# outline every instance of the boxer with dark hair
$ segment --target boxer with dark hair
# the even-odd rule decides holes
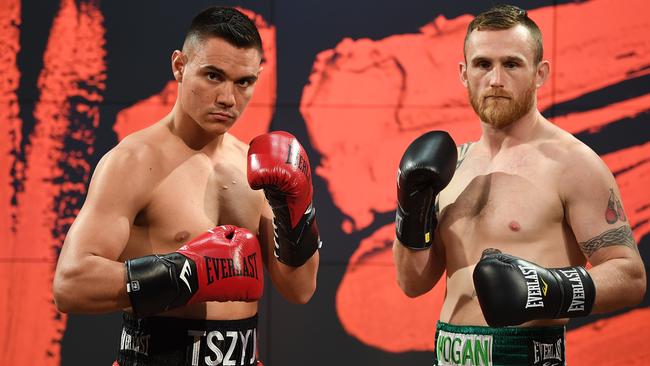
[[[264,269],[280,293],[292,303],[305,304],[315,292],[320,242],[312,200],[311,168],[306,153],[295,137],[285,132],[272,132],[255,138],[249,146],[227,133],[251,100],[261,68],[262,41],[253,21],[234,8],[211,7],[194,17],[182,48],[173,52],[171,62],[174,77],[178,83],[178,95],[171,113],[151,126],[128,136],[102,158],[93,175],[86,200],[67,236],[60,255],[53,284],[56,305],[61,312],[100,313],[124,309],[124,321],[116,365],[257,365],[257,321],[258,303],[263,291]]]
[[[408,296],[415,297],[430,291],[446,270],[446,292],[435,336],[435,365],[565,365],[565,326],[570,318],[608,312],[640,303],[646,291],[645,270],[624,211],[616,181],[602,160],[587,146],[543,117],[537,108],[536,93],[549,76],[549,62],[544,60],[540,30],[523,9],[503,4],[478,15],[469,25],[464,46],[465,59],[459,67],[461,81],[468,91],[470,103],[480,119],[482,134],[478,141],[464,144],[456,149],[450,135],[439,131],[427,133],[413,142],[403,155],[398,173],[397,237],[393,247],[399,285]]]

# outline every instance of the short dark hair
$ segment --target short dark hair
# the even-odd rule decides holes
[[[185,38],[185,43],[192,39],[204,40],[209,37],[218,37],[239,48],[255,48],[262,54],[263,50],[261,37],[253,21],[244,14],[236,9],[229,7],[216,6],[205,9],[194,17]]]
[[[468,40],[471,33],[475,30],[504,30],[512,28],[520,24],[526,28],[529,32],[533,41],[534,57],[535,63],[541,62],[543,55],[542,33],[536,23],[528,17],[528,12],[516,6],[508,5],[498,5],[476,16],[469,25],[467,31],[464,43],[464,53],[466,52]]]

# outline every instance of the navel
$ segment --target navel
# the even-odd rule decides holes
[[[190,235],[188,231],[181,231],[176,234],[174,238],[175,241],[181,243],[179,242],[183,242],[188,239]]]
[[[516,232],[520,231],[521,227],[519,223],[516,221],[514,220],[509,223],[509,227],[512,231]]]

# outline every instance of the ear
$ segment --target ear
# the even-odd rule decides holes
[[[186,63],[186,58],[182,51],[176,50],[172,53],[171,62],[172,70],[174,77],[177,82],[182,82],[183,73],[185,69]]]
[[[461,83],[463,84],[466,89],[468,87],[467,70],[466,64],[464,62],[460,62],[459,65],[459,75]]]
[[[537,67],[536,76],[536,87],[539,88],[544,85],[550,73],[550,64],[548,60],[542,60]]]

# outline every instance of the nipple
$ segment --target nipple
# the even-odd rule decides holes
[[[179,243],[184,241],[189,238],[190,233],[186,231],[182,231],[180,232],[179,232],[175,235],[174,240]]]
[[[509,223],[509,227],[512,231],[516,232],[520,231],[521,227],[519,223],[516,221],[514,220]]]

